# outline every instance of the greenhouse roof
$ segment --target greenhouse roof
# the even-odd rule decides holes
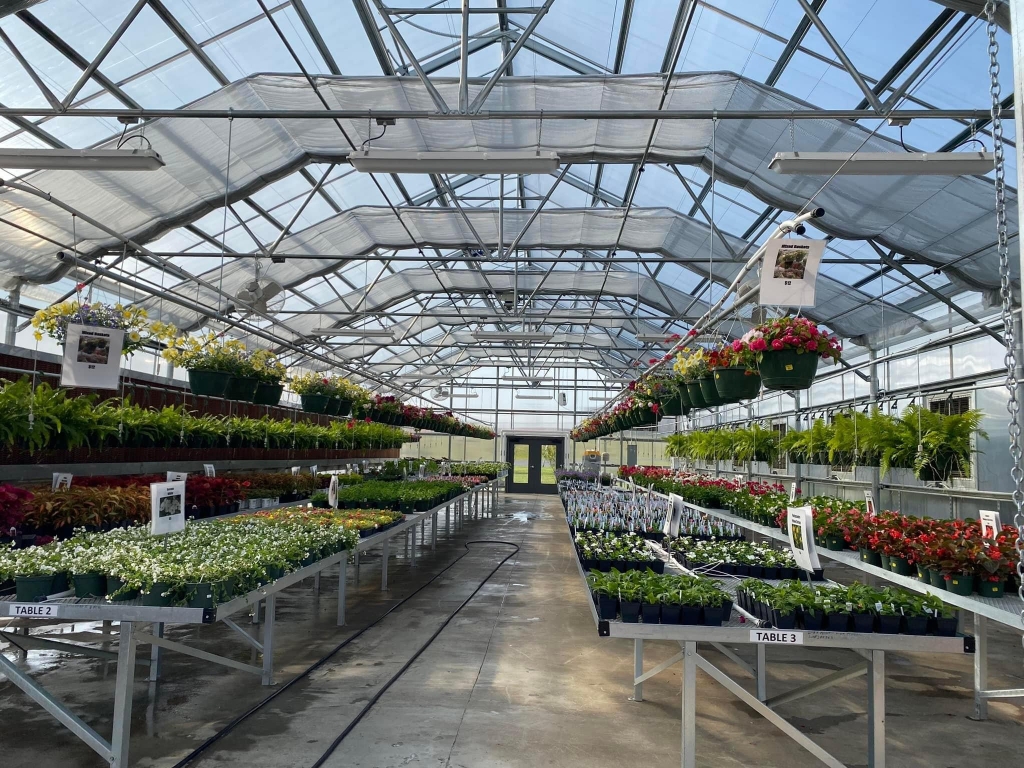
[[[641,3],[630,0],[473,0],[464,19],[455,0],[405,2],[419,12],[389,13],[379,0],[197,3],[184,0],[0,2],[0,49],[6,74],[0,83],[0,148],[152,147],[166,165],[153,173],[0,170],[0,287],[18,291],[29,310],[88,282],[99,295],[139,301],[181,327],[229,327],[318,367],[332,363],[363,377],[447,371],[446,363],[523,366],[522,345],[479,343],[469,330],[539,327],[553,334],[540,359],[550,362],[567,355],[596,368],[625,372],[665,346],[636,338],[686,332],[779,222],[813,206],[826,211],[808,230],[828,241],[813,318],[864,348],[931,331],[951,301],[990,312],[998,282],[992,177],[781,176],[766,167],[775,152],[991,149],[986,28],[979,1],[723,0]],[[359,173],[345,159],[351,150],[366,147],[406,150],[553,150],[563,166],[549,174]],[[337,344],[316,329],[393,327],[396,343]],[[751,306],[717,329],[726,338],[750,328]],[[1011,72],[1007,14],[1001,9],[999,38],[1003,73]],[[1011,263],[1016,266],[1016,194],[1008,199]],[[884,118],[892,110],[913,119],[901,128]],[[1012,183],[1017,165],[1010,150],[1006,173]],[[1012,86],[1003,83],[1003,104],[1012,105]]]

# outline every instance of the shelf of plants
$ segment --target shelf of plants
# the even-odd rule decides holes
[[[704,538],[666,538],[667,550],[650,540],[636,539],[664,562],[664,573],[637,569],[584,572],[583,547],[577,561],[580,575],[593,597],[588,601],[599,636],[634,639],[634,701],[643,701],[643,682],[677,663],[682,663],[682,767],[696,767],[696,681],[699,668],[809,752],[829,765],[843,765],[771,708],[866,672],[868,681],[868,754],[873,765],[885,764],[885,651],[915,651],[962,654],[974,652],[973,638],[946,635],[956,623],[931,624],[929,611],[942,613],[939,600],[919,598],[902,590],[874,591],[861,585],[845,588],[825,581],[811,587],[798,581],[764,578],[789,575],[795,563],[767,545],[755,545],[734,539],[718,540],[706,535],[705,514],[694,507],[690,521],[681,521],[685,531],[695,526]],[[851,649],[868,656],[850,667],[770,699],[767,694],[767,647],[771,645]],[[633,506],[635,515],[668,499],[653,492],[638,494],[633,490],[611,490],[602,494],[590,484],[565,482],[560,488],[569,519],[569,507],[609,507],[608,520],[621,519],[623,507]],[[698,653],[698,642],[708,642],[752,674],[757,682],[757,696]],[[677,641],[681,652],[645,672],[643,658],[645,639]],[[757,659],[752,667],[726,645],[753,645]],[[759,569],[760,578],[740,578],[737,569]],[[682,552],[690,569],[680,567],[670,553]],[[572,498],[578,494],[587,496],[586,504]],[[723,573],[722,565],[731,566],[733,574]],[[904,612],[916,614],[914,622]]]
[[[459,513],[492,503],[501,481],[467,477],[391,484],[406,487],[408,494],[390,493],[391,503],[405,495],[429,502],[429,506],[408,516],[399,509],[321,509],[305,506],[188,522],[184,531],[153,538],[143,526],[99,532],[79,532],[67,540],[21,549],[7,549],[0,556],[0,578],[14,578],[18,592],[0,598],[0,614],[24,621],[119,621],[117,654],[62,641],[0,633],[4,639],[23,648],[41,648],[98,656],[117,662],[113,734],[109,743],[16,665],[0,654],[0,669],[15,684],[116,768],[127,768],[133,679],[137,644],[150,644],[149,680],[158,679],[161,648],[260,676],[264,685],[272,685],[276,594],[313,576],[315,595],[319,592],[319,576],[327,567],[339,566],[337,625],[344,625],[346,569],[349,553],[383,546],[382,588],[386,588],[387,551],[389,540],[432,517],[435,545],[437,514],[455,509]],[[204,651],[163,637],[164,624],[212,624],[220,621],[263,657],[260,667]],[[263,604],[263,637],[259,641],[231,619],[242,611]],[[139,623],[152,625],[151,633],[139,630]],[[366,494],[382,500],[383,492]]]

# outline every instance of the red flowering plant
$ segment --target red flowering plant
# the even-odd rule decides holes
[[[32,493],[24,489],[8,484],[0,484],[0,536],[5,535],[12,529],[20,528],[25,516],[25,506],[33,497]]]
[[[756,368],[760,363],[766,351],[794,350],[799,354],[809,353],[818,355],[824,359],[835,361],[840,360],[842,348],[838,338],[819,329],[815,323],[803,317],[784,317],[771,320],[756,327],[732,344],[733,353],[749,368]]]

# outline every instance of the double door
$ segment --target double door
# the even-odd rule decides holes
[[[508,436],[507,440],[506,455],[511,466],[507,478],[506,491],[516,493],[557,493],[557,483],[554,470],[564,464],[564,440],[557,438],[527,437]]]

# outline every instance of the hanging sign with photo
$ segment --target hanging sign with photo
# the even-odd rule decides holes
[[[163,483],[154,483],[150,485],[151,493],[151,534],[156,535],[161,535],[185,529],[185,481],[180,481]]]
[[[61,379],[61,386],[101,389],[118,389],[120,366],[125,331],[119,329],[69,324],[66,332]]]
[[[52,473],[52,479],[51,490],[55,491],[62,490],[67,490],[70,488],[72,480],[72,473]]]
[[[786,306],[791,307],[814,306],[816,281],[819,267],[825,247],[825,241],[809,239],[774,239],[767,242],[761,273],[759,304],[763,306]]]
[[[328,498],[329,504],[332,509],[338,509],[338,478],[337,474],[332,475],[328,491]]]
[[[996,540],[1002,529],[1001,519],[998,511],[983,510],[979,510],[979,514],[981,526],[982,538],[986,540]]]
[[[799,567],[808,571],[820,569],[820,563],[815,548],[813,524],[813,507],[807,506],[805,507],[789,507],[788,512],[788,529],[791,551]]]

